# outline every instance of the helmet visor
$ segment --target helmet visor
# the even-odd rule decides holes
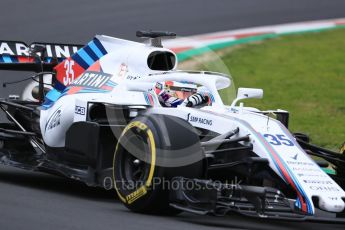
[[[185,91],[175,91],[175,94],[177,98],[185,100],[183,99],[185,99],[194,94],[190,91],[191,92]]]

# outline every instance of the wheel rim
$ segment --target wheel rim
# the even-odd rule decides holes
[[[125,186],[134,186],[133,190],[143,185],[148,177],[150,168],[150,163],[149,165],[150,160],[149,147],[146,139],[139,134],[134,134],[127,138],[127,143],[132,143],[132,149],[131,147],[132,153],[123,148],[119,157],[119,162],[121,162],[121,166],[119,172]]]

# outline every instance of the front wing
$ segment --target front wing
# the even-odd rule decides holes
[[[341,213],[331,213],[316,209],[314,216],[306,215],[294,207],[295,200],[286,198],[280,190],[268,187],[250,186],[245,186],[233,184],[227,184],[215,182],[208,180],[190,179],[178,177],[173,179],[174,183],[179,185],[178,188],[170,193],[171,206],[177,209],[201,215],[207,215],[224,216],[233,213],[238,213],[247,216],[268,219],[273,219],[295,221],[307,221],[322,222],[345,223],[345,212]]]

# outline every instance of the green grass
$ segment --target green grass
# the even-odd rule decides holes
[[[312,138],[312,142],[331,149],[338,150],[340,146],[345,140],[345,29],[337,29],[328,31],[303,34],[288,35],[273,39],[266,40],[260,43],[243,45],[222,56],[222,60],[228,67],[234,80],[236,87],[245,87],[262,88],[264,92],[264,98],[260,100],[244,100],[245,105],[257,107],[264,110],[269,109],[282,109],[290,111],[290,130],[294,132],[303,132],[309,134]],[[212,62],[210,66],[208,69],[212,70]]]

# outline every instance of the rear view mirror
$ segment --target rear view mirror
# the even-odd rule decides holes
[[[250,88],[238,88],[238,91],[236,99],[232,102],[231,106],[235,106],[239,100],[251,98],[256,98],[261,99],[263,96],[263,91],[262,89]]]
[[[241,99],[250,98],[256,98],[261,99],[263,96],[263,91],[262,89],[250,88],[240,88],[238,89],[237,98],[243,98]]]

